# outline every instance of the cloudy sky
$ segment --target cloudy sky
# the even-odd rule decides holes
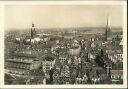
[[[111,26],[122,26],[123,14],[123,7],[119,5],[113,5],[115,6],[109,5],[41,5],[36,6],[36,5],[25,6],[21,5],[10,5],[5,7],[5,29],[23,29],[30,28],[32,23],[34,23],[35,24],[37,28],[51,28],[58,27],[62,28],[69,27],[97,27],[102,26],[102,27],[106,25],[106,19],[108,14],[109,14],[111,21]]]

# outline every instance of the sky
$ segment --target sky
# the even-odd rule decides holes
[[[5,28],[6,30],[13,29],[25,29],[30,28],[32,23],[34,23],[37,28],[59,28],[78,27],[95,27],[106,26],[106,22],[107,16],[108,14],[110,18],[110,22],[111,26],[122,26],[123,18],[123,7],[119,5],[27,5],[8,5],[6,6],[5,7]]]

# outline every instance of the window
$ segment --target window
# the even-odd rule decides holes
[[[23,68],[25,68],[25,64],[23,62],[22,67]]]
[[[23,64],[20,64],[20,68],[23,68]]]
[[[52,67],[52,62],[51,65]]]
[[[17,64],[16,63],[11,63],[11,66],[15,67],[13,68],[17,67]]]
[[[47,68],[46,66],[46,70],[50,70],[50,69],[49,65]]]
[[[27,69],[30,69],[30,65],[27,65]]]
[[[17,66],[15,67],[20,68],[20,63],[17,63]]]

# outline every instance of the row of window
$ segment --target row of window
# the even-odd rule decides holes
[[[17,74],[24,75],[28,74],[30,72],[23,70],[9,70],[8,72],[13,74]]]
[[[114,79],[123,79],[123,76],[119,75],[111,75],[111,78]]]
[[[8,67],[15,68],[21,68],[30,69],[30,64],[22,63],[17,63],[11,62],[7,62],[4,64]]]

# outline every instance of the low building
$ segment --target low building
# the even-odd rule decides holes
[[[116,83],[121,84],[123,83],[123,62],[118,62],[120,61],[117,62],[112,64],[112,69],[110,71],[111,77],[110,75],[112,83],[113,83],[116,84],[114,83],[118,84]]]
[[[30,70],[34,70],[38,69],[41,65],[41,63],[39,59],[37,58],[35,54],[34,54],[30,51],[26,51],[22,52],[16,53],[13,54],[13,58],[9,59],[6,59],[5,62],[5,73],[16,74],[20,75],[24,75],[29,74]]]
[[[111,78],[114,79],[123,79],[123,70],[110,70],[111,72]]]
[[[54,67],[55,63],[55,57],[48,55],[50,56],[47,56],[43,57],[42,64],[42,68],[45,73],[45,75],[49,75],[49,71]]]

